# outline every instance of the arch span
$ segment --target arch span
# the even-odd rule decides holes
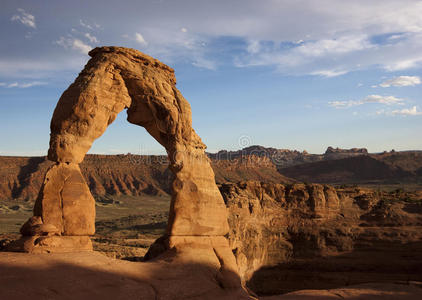
[[[167,151],[170,163],[169,167],[174,174],[173,191],[168,224],[167,235],[159,240],[151,249],[148,256],[154,257],[174,247],[192,258],[202,259],[221,268],[223,274],[225,269],[237,270],[233,255],[224,236],[228,233],[227,211],[223,200],[215,183],[214,174],[205,151],[206,147],[192,128],[191,111],[190,106],[176,87],[176,81],[173,69],[153,58],[133,49],[117,47],[102,47],[94,49],[88,54],[92,57],[77,78],[62,95],[56,107],[51,122],[51,134],[48,158],[56,163],[47,173],[34,208],[34,215],[21,229],[23,236],[21,250],[28,252],[56,252],[93,249],[89,238],[95,231],[95,202],[81,173],[78,165],[82,160],[94,141],[104,133],[108,125],[112,123],[119,112],[127,108],[128,122],[144,127]],[[224,282],[233,284],[233,279]]]

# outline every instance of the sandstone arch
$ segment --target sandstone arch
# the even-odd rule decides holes
[[[89,191],[78,165],[83,159],[95,139],[101,136],[122,110],[127,109],[129,122],[144,127],[167,151],[170,162],[170,169],[174,174],[173,191],[167,232],[167,236],[161,239],[149,256],[174,248],[192,258],[206,260],[210,263],[220,266],[222,275],[227,268],[236,273],[236,263],[224,235],[228,234],[227,212],[224,202],[215,183],[214,174],[205,152],[206,147],[192,127],[190,106],[175,86],[176,82],[173,69],[153,58],[133,49],[117,47],[102,47],[94,49],[88,54],[92,57],[77,78],[62,95],[55,109],[51,122],[51,134],[48,158],[56,163],[47,173],[34,208],[34,215],[21,229],[23,236],[21,250],[28,252],[57,252],[92,249],[89,237],[95,230],[95,202]]]

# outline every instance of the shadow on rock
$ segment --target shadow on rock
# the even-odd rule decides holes
[[[30,254],[3,252],[0,256],[0,299],[126,299],[141,299],[146,300],[155,299],[254,299],[248,297],[241,288],[225,289],[218,284],[217,276],[218,270],[204,264],[191,263],[151,262],[146,263],[132,262],[111,259],[95,252],[86,252],[59,254]]]
[[[246,285],[259,295],[276,295],[304,289],[330,289],[359,284],[373,282],[393,283],[399,281],[407,283],[413,281],[422,281],[422,247],[422,241],[403,244],[398,241],[392,242],[381,241],[377,243],[372,243],[370,248],[364,245],[357,245],[353,251],[339,255],[314,258],[294,258],[290,261],[276,266],[259,268]]]

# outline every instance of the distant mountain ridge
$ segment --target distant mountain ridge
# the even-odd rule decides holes
[[[418,169],[422,168],[422,150],[396,151],[392,150],[389,152],[385,151],[380,153],[369,153],[366,148],[354,148],[348,149],[334,148],[329,146],[323,154],[310,154],[305,150],[301,152],[296,150],[283,149],[279,149],[254,145],[235,151],[230,151],[222,150],[216,153],[208,153],[209,157],[215,160],[230,160],[236,158],[246,157],[252,155],[260,157],[267,157],[276,165],[278,170],[292,166],[321,161],[335,160],[359,156],[368,156],[396,167],[400,167],[407,171],[414,172]]]
[[[311,154],[294,150],[270,148],[256,145],[236,151],[227,151],[223,150],[216,153],[208,153],[218,184],[251,180],[275,183],[311,182],[322,183],[400,182],[419,182],[422,177],[422,151],[387,152],[371,154],[364,148],[341,149],[329,147],[324,154]],[[80,167],[94,196],[101,197],[109,195],[162,195],[169,194],[171,190],[171,173],[167,168],[168,162],[166,156],[158,155],[145,155],[122,154],[118,155],[87,155]],[[0,200],[10,199],[29,200],[35,200],[47,170],[53,163],[44,157],[22,157],[0,156]]]
[[[166,156],[159,156],[151,155],[145,156],[129,154],[121,154],[119,155],[87,155],[80,165],[82,172],[93,195],[99,197],[110,195],[140,195],[144,194],[158,196],[171,193],[172,173],[167,169],[168,161]],[[34,201],[37,196],[47,170],[53,163],[45,157],[22,157],[0,156],[0,200],[13,199]],[[250,156],[246,159],[235,159],[228,161],[220,161],[212,160],[212,166],[214,170],[217,183],[236,182],[243,180],[254,180],[278,183],[290,183],[294,181],[280,174],[274,164],[266,158],[261,158],[254,156]]]

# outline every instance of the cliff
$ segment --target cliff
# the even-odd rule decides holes
[[[304,288],[330,288],[373,281],[422,280],[422,259],[418,254],[422,249],[422,192],[406,193],[399,190],[389,193],[360,188],[336,189],[330,186],[317,184],[296,184],[288,185],[254,182],[249,181],[233,184],[222,184],[220,190],[230,211],[229,223],[231,230],[229,239],[242,273],[250,288],[261,294],[276,294]]]

